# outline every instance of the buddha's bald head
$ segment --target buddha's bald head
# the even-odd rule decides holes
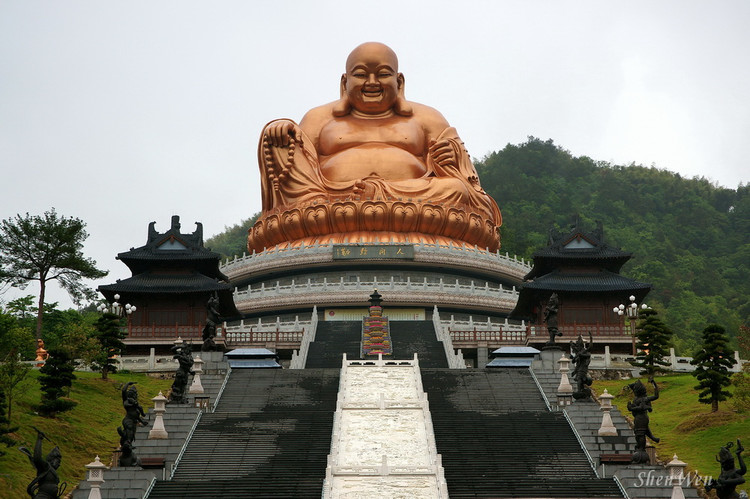
[[[398,59],[396,53],[389,47],[383,43],[375,42],[365,42],[354,49],[349,55],[346,62],[346,69],[348,73],[357,63],[365,61],[378,61],[391,67],[394,71],[398,72]]]
[[[341,79],[341,99],[333,108],[334,117],[348,115],[353,108],[366,115],[381,115],[391,110],[397,114],[404,116],[409,116],[413,113],[411,107],[404,97],[404,76],[398,72],[398,59],[394,51],[384,44],[377,42],[366,42],[356,47],[349,55],[346,62],[346,70]]]

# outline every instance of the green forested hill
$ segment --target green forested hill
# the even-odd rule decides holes
[[[709,323],[721,323],[734,338],[741,325],[747,325],[750,314],[750,184],[733,189],[718,186],[703,178],[685,179],[678,174],[651,167],[613,165],[586,157],[575,157],[549,140],[530,138],[524,144],[507,146],[477,162],[482,185],[497,201],[503,214],[502,245],[504,251],[529,258],[534,251],[545,246],[550,228],[567,229],[578,214],[586,227],[594,229],[596,220],[603,221],[606,241],[635,255],[623,269],[623,274],[655,286],[645,301],[660,312],[664,320],[676,333],[675,344],[680,354],[691,355],[703,328]],[[243,253],[247,231],[254,218],[244,221],[207,241],[206,245],[228,256]]]
[[[741,185],[736,189],[720,187],[703,178],[686,179],[675,173],[636,165],[620,166],[572,155],[552,142],[531,138],[521,145],[509,145],[476,163],[484,189],[497,200],[503,214],[502,243],[504,250],[526,257],[547,244],[547,236],[549,228],[567,229],[577,213],[587,227],[593,228],[597,219],[604,223],[605,241],[635,254],[621,273],[638,280],[652,283],[654,287],[646,301],[660,312],[666,323],[676,332],[678,352],[692,354],[701,330],[709,323],[722,324],[734,337],[750,315],[750,185]]]

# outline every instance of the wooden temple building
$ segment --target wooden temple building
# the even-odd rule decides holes
[[[220,255],[204,247],[202,223],[196,223],[196,231],[184,235],[180,230],[179,216],[172,216],[170,229],[162,234],[156,231],[154,221],[149,224],[146,245],[117,254],[117,259],[126,264],[132,273],[131,277],[112,284],[100,286],[98,289],[110,303],[117,301],[122,305],[129,304],[137,309],[128,316],[128,334],[125,340],[130,354],[141,350],[148,351],[148,347],[159,347],[166,352],[178,336],[199,346],[202,341],[202,332],[206,322],[208,301],[215,293],[219,299],[219,313],[222,318],[236,318],[239,314],[233,302],[232,289],[226,277],[219,270]]]
[[[533,254],[533,268],[525,277],[516,306],[510,317],[529,321],[529,343],[542,344],[549,339],[544,322],[544,309],[552,293],[557,293],[559,300],[558,327],[563,336],[557,341],[564,344],[580,335],[586,338],[590,332],[599,349],[608,344],[613,352],[630,352],[632,342],[631,329],[624,324],[623,316],[613,313],[613,308],[622,304],[629,305],[631,295],[640,304],[651,288],[651,284],[637,281],[619,274],[622,267],[633,255],[605,243],[601,222],[594,231],[587,232],[582,229],[578,219],[574,228],[566,233],[550,230],[549,245]]]

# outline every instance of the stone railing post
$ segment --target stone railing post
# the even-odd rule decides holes
[[[557,361],[559,365],[559,371],[561,375],[561,379],[557,391],[557,400],[559,409],[570,405],[572,402],[572,397],[573,389],[568,377],[569,365],[570,360],[563,354],[561,358]]]
[[[200,394],[204,394],[204,389],[202,386],[201,379],[200,377],[203,371],[202,368],[204,362],[199,356],[194,359],[194,375],[192,383],[187,393]]]
[[[670,474],[670,480],[673,486],[671,499],[686,499],[682,490],[682,483],[684,474],[684,470],[687,465],[686,463],[679,460],[675,454],[672,461],[668,462],[666,466],[669,470]]]
[[[165,428],[163,420],[163,415],[166,411],[166,404],[167,398],[163,396],[161,390],[158,395],[151,400],[154,401],[154,412],[156,415],[152,428],[149,432],[148,439],[168,439],[168,434]]]
[[[603,413],[601,426],[598,431],[598,436],[617,436],[618,434],[617,430],[613,423],[610,412],[612,408],[612,400],[614,397],[605,389],[599,399],[601,401],[601,405],[600,409]]]
[[[84,466],[89,470],[87,481],[92,485],[87,499],[102,499],[100,488],[102,483],[105,481],[103,477],[103,471],[107,469],[107,466],[101,463],[99,456],[97,455],[94,461]]]

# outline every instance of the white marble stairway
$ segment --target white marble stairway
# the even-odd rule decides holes
[[[428,401],[423,386],[416,354],[413,360],[369,360],[348,360],[343,358],[331,446],[323,491],[323,498],[366,498],[393,499],[402,497],[432,499],[449,498],[440,457],[437,453]]]

